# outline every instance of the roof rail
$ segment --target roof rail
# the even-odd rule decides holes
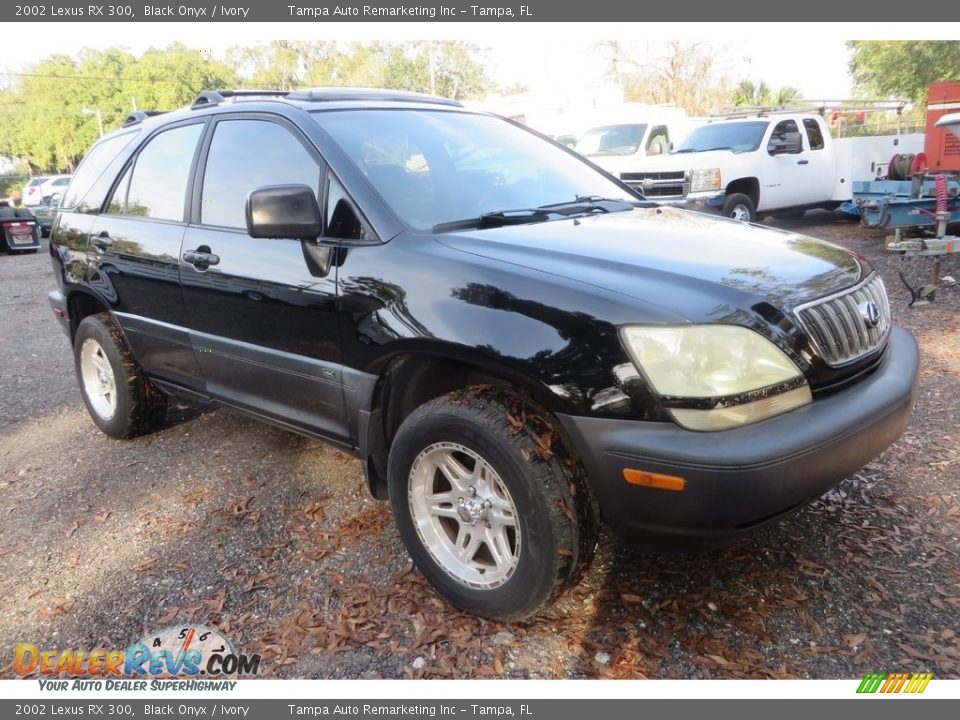
[[[150,117],[162,114],[166,111],[134,111],[127,115],[122,124],[121,127],[127,127],[142,122]]]
[[[352,101],[363,101],[374,102],[383,101],[425,103],[456,107],[464,107],[461,103],[455,100],[420,93],[371,88],[335,87],[320,87],[311,89],[294,90],[287,94],[287,98],[293,100],[321,102]]]
[[[288,91],[272,90],[240,89],[235,90],[211,90],[201,91],[197,96],[191,105],[191,109],[196,109],[210,106],[217,105],[229,99],[243,97],[284,97],[288,95]]]
[[[818,114],[825,117],[827,113],[842,112],[893,112],[902,113],[910,101],[897,99],[893,100],[857,100],[836,100],[802,99],[793,105],[751,106],[739,106],[711,115],[712,118],[720,118],[731,119],[753,117],[763,117],[768,115],[788,113],[803,114]]]

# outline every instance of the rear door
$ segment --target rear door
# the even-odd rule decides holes
[[[330,261],[331,247],[291,238],[255,239],[246,232],[245,203],[251,189],[280,184],[307,184],[319,198],[326,169],[320,157],[296,127],[276,115],[232,114],[218,118],[204,147],[203,159],[194,190],[195,210],[183,241],[180,264],[183,290],[194,348],[204,375],[207,393],[222,401],[335,440],[346,441],[350,434],[345,416],[336,310],[336,268]]]
[[[96,259],[88,282],[110,305],[127,338],[135,357],[151,376],[199,390],[202,383],[186,330],[187,320],[180,288],[179,267],[180,247],[186,225],[186,204],[191,173],[195,165],[200,141],[205,125],[204,121],[192,121],[162,128],[145,142],[127,165],[111,192],[107,205],[95,221],[89,237],[90,254]]]

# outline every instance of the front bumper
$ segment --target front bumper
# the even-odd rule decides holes
[[[875,457],[897,440],[910,418],[919,363],[917,344],[909,332],[894,326],[883,361],[872,375],[844,390],[777,417],[734,430],[702,433],[685,430],[674,424],[560,415],[559,419],[569,433],[585,467],[606,521],[616,528],[665,539],[709,541],[739,534],[801,507],[815,499]],[[625,468],[682,477],[687,481],[684,490],[678,492],[630,485],[622,477]]]
[[[725,191],[711,191],[707,192],[691,193],[684,196],[649,197],[648,199],[661,205],[683,208],[701,212],[718,212],[722,209],[726,196]]]

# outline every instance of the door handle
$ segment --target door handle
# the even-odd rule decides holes
[[[186,262],[192,265],[199,270],[205,270],[210,266],[219,264],[220,260],[219,256],[210,252],[210,249],[206,246],[202,246],[196,250],[183,252],[182,259]]]
[[[98,235],[91,235],[89,239],[90,244],[95,248],[101,251],[105,251],[111,247],[114,242],[108,233],[104,232]]]
[[[805,165],[809,164],[809,161],[805,159],[803,160],[798,160],[797,163],[799,165]]]

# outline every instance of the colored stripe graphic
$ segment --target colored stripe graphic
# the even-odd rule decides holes
[[[862,694],[870,694],[874,693],[889,694],[903,693],[916,694],[923,693],[933,676],[931,673],[894,673],[889,675],[880,673],[866,673],[856,691]]]

